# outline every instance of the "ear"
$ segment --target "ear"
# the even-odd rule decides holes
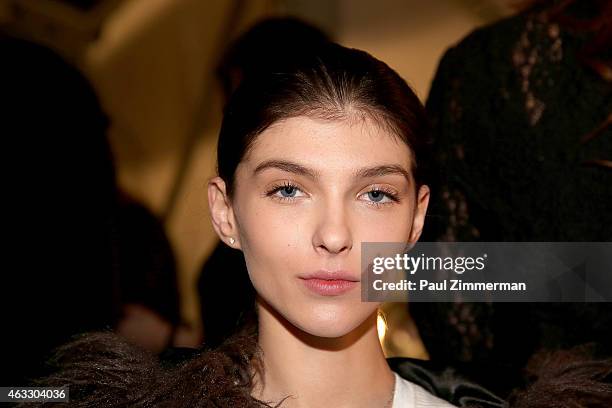
[[[240,243],[237,225],[231,203],[226,190],[226,185],[223,179],[219,177],[215,177],[208,181],[208,200],[211,220],[213,227],[219,238],[229,246],[233,248],[240,249]]]
[[[415,208],[410,240],[411,243],[415,243],[419,238],[422,232],[424,224],[425,216],[427,211],[430,195],[430,188],[426,185],[422,185],[419,189],[417,193],[416,207]]]

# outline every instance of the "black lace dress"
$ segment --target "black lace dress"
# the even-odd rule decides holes
[[[436,165],[440,172],[432,187],[432,200],[423,241],[612,241],[612,133],[609,126],[612,113],[609,71],[598,70],[588,53],[593,33],[569,28],[548,9],[535,8],[473,32],[446,53],[440,63],[427,103],[434,127]],[[597,353],[609,353],[612,342],[612,308],[610,304],[457,304],[412,304],[411,309],[432,359],[473,364],[482,383],[503,395],[521,383],[521,370],[536,349],[566,347],[593,341]],[[582,2],[577,2],[564,14],[581,21],[597,18]],[[597,58],[610,61],[610,43],[598,45]]]

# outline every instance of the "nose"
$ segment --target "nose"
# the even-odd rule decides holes
[[[349,252],[353,245],[352,236],[347,213],[339,206],[329,206],[321,210],[321,215],[317,221],[317,225],[312,238],[312,242],[313,246],[318,253],[325,254],[339,254],[343,252]]]

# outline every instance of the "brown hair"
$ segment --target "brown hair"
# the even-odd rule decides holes
[[[56,350],[54,356],[48,363],[53,371],[48,377],[35,381],[33,385],[49,387],[69,386],[69,402],[55,406],[84,407],[118,407],[122,406],[139,407],[220,407],[269,407],[269,405],[251,397],[252,377],[246,368],[250,366],[250,361],[256,353],[256,335],[245,334],[233,336],[215,350],[201,350],[198,357],[170,363],[110,332],[100,332],[82,335]]]
[[[527,366],[527,374],[531,383],[526,389],[515,391],[510,398],[511,406],[515,408],[575,408],[579,407],[600,408],[608,408],[612,402],[612,358],[600,359],[593,356],[588,346],[583,345],[570,350],[542,351],[531,358]]]

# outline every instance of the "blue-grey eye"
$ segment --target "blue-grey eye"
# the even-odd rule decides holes
[[[282,196],[285,197],[289,198],[294,197],[297,190],[295,186],[284,186],[278,191],[280,191]]]
[[[386,195],[382,192],[377,190],[373,190],[373,191],[368,192],[368,197],[372,200],[370,201],[378,202],[382,200],[385,196]]]

